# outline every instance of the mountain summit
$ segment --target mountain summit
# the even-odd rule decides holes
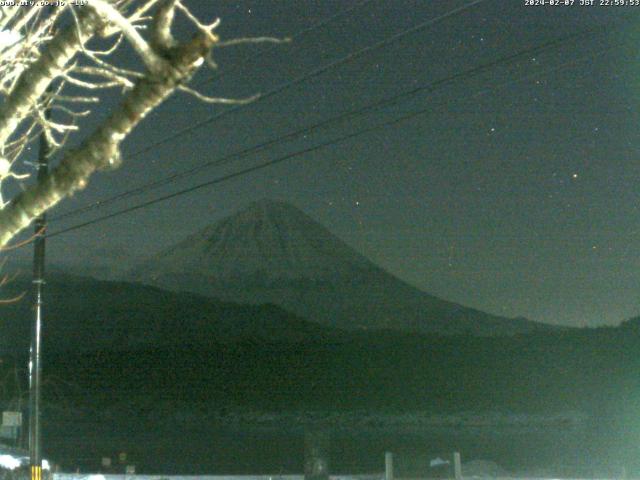
[[[349,277],[356,271],[369,268],[369,262],[296,207],[283,202],[265,200],[252,204],[247,208],[204,229],[158,255],[144,266],[141,278],[157,280],[168,275],[206,277],[206,284],[252,283],[268,285],[292,281],[329,281],[339,277]]]
[[[132,280],[172,290],[184,290],[236,302],[256,304],[269,303],[278,305],[311,321],[342,328],[383,328],[427,333],[492,335],[523,333],[550,327],[523,319],[509,319],[495,316],[434,297],[411,286],[372,263],[299,209],[287,203],[270,200],[263,200],[209,226],[151,258],[132,272]]]

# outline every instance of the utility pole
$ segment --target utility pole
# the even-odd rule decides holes
[[[32,327],[29,369],[29,447],[31,480],[42,480],[41,427],[41,361],[43,289],[44,284],[46,227],[46,214],[42,213],[35,221],[34,255],[33,272],[34,298],[34,315]],[[50,146],[44,131],[39,138],[39,143],[37,177],[37,182],[41,183],[47,177],[49,168],[48,161]],[[51,112],[48,107],[44,113],[46,119],[50,118]]]

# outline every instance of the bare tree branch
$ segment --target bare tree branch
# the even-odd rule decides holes
[[[175,91],[183,91],[206,103],[243,104],[255,100],[258,95],[243,99],[231,99],[205,95],[187,86],[194,73],[206,62],[214,65],[211,55],[214,47],[250,43],[288,41],[269,37],[243,38],[221,43],[214,31],[220,23],[219,18],[207,25],[196,18],[180,0],[88,0],[88,8],[68,7],[54,11],[37,8],[27,12],[9,7],[0,7],[0,96],[5,96],[0,108],[0,249],[46,210],[85,187],[94,171],[119,166],[121,143],[148,114]],[[87,107],[100,102],[101,88],[121,87],[123,96],[121,103],[77,148],[63,151],[61,160],[46,178],[26,187],[6,204],[2,200],[3,181],[9,179],[19,180],[27,176],[12,170],[29,144],[43,132],[54,151],[62,149],[70,135],[81,130],[78,119],[92,113]],[[129,43],[140,59],[141,68],[123,68],[112,61],[122,41]],[[182,14],[197,32],[190,41],[178,43],[171,32],[176,13]],[[112,45],[101,50],[89,48],[88,41],[97,36],[106,39],[117,35]],[[63,11],[72,24],[58,31],[53,30]],[[45,111],[53,111],[54,117],[45,115]],[[84,104],[75,109],[72,104]]]
[[[211,37],[200,34],[191,41],[172,50],[171,60],[166,62],[162,71],[139,80],[133,90],[126,95],[121,105],[111,115],[77,150],[67,153],[59,164],[44,181],[28,188],[11,201],[0,213],[0,246],[5,244],[14,236],[29,225],[32,220],[64,198],[85,187],[89,178],[96,170],[116,166],[120,163],[120,144],[132,130],[145,116],[192,76],[212,47]]]
[[[161,70],[164,62],[138,32],[132,23],[107,1],[99,0],[92,0],[88,3],[104,21],[109,24],[115,25],[122,33],[139,55],[150,72],[156,72]]]
[[[247,98],[238,99],[219,97],[213,97],[207,96],[193,89],[183,85],[178,86],[179,91],[187,93],[193,96],[199,100],[206,103],[215,104],[241,105],[250,103],[260,98],[259,94],[254,95]]]
[[[29,114],[34,106],[54,79],[63,73],[66,66],[81,48],[82,43],[86,42],[95,32],[100,25],[95,18],[83,14],[80,18],[79,35],[75,26],[71,26],[56,35],[36,62],[23,72],[11,93],[0,106],[0,145],[4,144],[14,132],[18,126]]]
[[[270,43],[274,43],[279,44],[284,43],[288,43],[292,40],[288,38],[284,38],[268,37],[263,36],[261,37],[246,37],[228,40],[229,41],[222,41],[217,43],[215,47],[219,48],[247,44]]]

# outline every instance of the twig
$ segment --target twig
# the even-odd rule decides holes
[[[178,87],[178,90],[186,93],[191,95],[195,97],[199,100],[206,103],[215,104],[243,105],[250,103],[256,100],[260,97],[260,94],[256,94],[250,97],[242,99],[236,99],[220,97],[210,97],[203,94],[187,86],[182,85]]]
[[[4,246],[0,247],[0,252],[4,252],[14,250],[20,248],[29,244],[33,242],[39,236],[43,234],[46,230],[46,226],[44,226],[36,232],[25,240],[16,244]],[[4,285],[4,283],[0,283],[0,286]]]
[[[14,297],[7,299],[0,299],[0,304],[3,304],[1,305],[16,303],[24,298],[27,292],[25,291],[20,294],[15,297]]]

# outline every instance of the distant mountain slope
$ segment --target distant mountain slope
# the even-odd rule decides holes
[[[130,279],[175,291],[189,291],[226,300],[252,304],[273,303],[314,322],[342,328],[388,328],[427,333],[492,335],[524,333],[553,327],[523,319],[507,319],[449,302],[420,291],[378,267],[297,208],[286,203],[266,200],[252,204],[247,208],[208,227],[153,257],[132,271]]]
[[[191,294],[168,292],[153,287],[121,282],[98,281],[89,278],[50,274],[44,292],[45,317],[43,331],[46,352],[71,352],[116,351],[149,348],[166,348],[195,346],[202,348],[217,344],[241,341],[260,342],[317,342],[330,341],[339,333],[299,318],[273,305],[254,306],[233,304]],[[19,302],[2,306],[0,310],[0,352],[28,352],[30,325],[33,314],[31,301],[28,296]],[[3,298],[10,298],[30,288],[30,281],[16,281],[2,288]]]
[[[248,444],[235,441],[246,424],[262,432],[278,426],[288,439],[290,426],[311,425],[326,423],[340,427],[351,418],[361,419],[352,427],[409,433],[392,416],[400,411],[411,427],[425,433],[410,412],[457,413],[427,437],[439,442],[447,431],[458,441],[461,426],[504,432],[504,425],[488,423],[486,412],[517,412],[513,426],[522,440],[524,413],[552,417],[543,423],[562,439],[576,426],[571,419],[556,414],[567,411],[584,412],[593,420],[591,437],[575,432],[579,445],[590,441],[603,457],[623,451],[636,462],[638,430],[634,422],[640,403],[637,372],[640,368],[640,331],[623,327],[545,332],[510,337],[428,336],[377,330],[346,332],[305,321],[273,305],[251,306],[226,303],[187,293],[172,293],[153,287],[51,274],[45,289],[44,372],[46,378],[44,424],[49,458],[87,458],[99,463],[104,452],[126,451],[137,457],[136,465],[155,473],[191,473],[195,454],[210,460],[206,468],[219,468],[218,458],[240,458]],[[16,352],[14,365],[9,354],[0,356],[0,377],[7,379],[15,366],[25,368],[32,304],[25,300],[0,308],[0,353]],[[499,446],[519,451],[541,432],[535,432],[515,448],[512,435],[503,436]],[[26,279],[2,290],[4,299],[29,287]],[[272,412],[291,412],[295,420],[287,425]],[[231,442],[220,441],[217,429],[229,429]],[[557,455],[555,437],[542,439]],[[381,422],[378,413],[391,414],[391,423]],[[212,447],[222,444],[232,445],[224,453]],[[472,431],[471,445],[483,444]],[[291,445],[302,445],[302,438],[293,438]],[[270,448],[272,436],[260,442]],[[159,449],[174,453],[158,456]],[[258,418],[250,412],[267,412]],[[619,434],[612,438],[611,424]]]

